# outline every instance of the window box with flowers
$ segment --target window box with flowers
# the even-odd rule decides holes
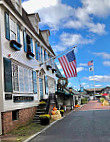
[[[41,115],[39,116],[41,123],[41,125],[48,125],[50,122],[50,115],[48,114],[43,114],[45,115]]]
[[[52,73],[55,73],[56,71],[57,70],[53,68],[52,71]]]
[[[30,51],[28,51],[26,55],[28,59],[33,59],[34,58],[34,54]]]
[[[10,47],[17,51],[20,51],[22,46],[22,45],[15,40],[11,40],[10,43]]]
[[[46,68],[48,70],[52,68],[51,65],[47,65]]]

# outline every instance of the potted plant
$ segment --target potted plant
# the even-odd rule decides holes
[[[40,115],[39,117],[41,121],[41,125],[48,125],[50,122],[50,115],[48,114],[43,114],[45,115]]]

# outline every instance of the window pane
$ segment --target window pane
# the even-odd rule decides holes
[[[37,72],[33,71],[33,90],[35,95],[37,92],[37,80],[36,73]]]
[[[10,34],[9,21],[9,16],[7,12],[5,12],[5,29],[6,39],[10,40]]]
[[[29,83],[28,82],[29,72],[25,67],[24,72],[24,80],[25,88],[25,92],[29,92]]]
[[[21,26],[17,25],[17,42],[20,43],[20,27]]]
[[[10,40],[16,40],[16,34],[11,31],[10,32]]]
[[[18,65],[14,64],[12,64],[12,69],[13,83],[13,90],[15,91],[19,91],[19,87],[18,78]]]
[[[23,67],[20,67],[19,65],[19,80],[20,92],[24,92],[24,76],[23,78],[24,71]]]
[[[32,72],[33,71],[29,70],[29,92],[33,92],[33,88],[32,79]]]

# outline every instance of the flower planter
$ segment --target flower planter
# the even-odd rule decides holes
[[[10,47],[17,51],[20,51],[22,46],[21,44],[14,40],[11,40],[10,43]]]
[[[28,59],[33,59],[34,58],[34,54],[32,52],[28,51],[26,55]]]
[[[48,70],[52,68],[50,65],[47,65],[46,68]]]
[[[52,69],[52,73],[56,72],[56,69]]]
[[[64,114],[65,113],[60,111],[61,116],[63,117]]]
[[[41,125],[48,125],[50,122],[50,118],[40,118],[41,122]]]

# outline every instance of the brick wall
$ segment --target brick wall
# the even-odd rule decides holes
[[[8,132],[9,132],[14,129],[20,126],[22,126],[26,124],[31,120],[32,120],[34,116],[36,111],[36,107],[30,107],[32,108],[28,108],[19,110],[18,120],[14,120],[13,122],[12,117],[12,111],[4,112],[2,114],[2,133],[5,134]]]

